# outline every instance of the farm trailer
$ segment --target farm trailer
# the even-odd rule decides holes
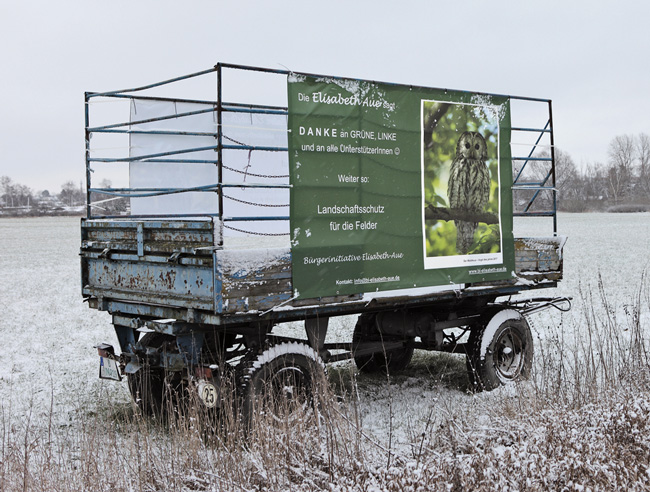
[[[85,94],[86,126],[87,217],[81,220],[81,292],[91,308],[110,313],[121,353],[108,344],[99,345],[100,377],[119,380],[125,375],[134,398],[147,413],[161,411],[169,387],[197,392],[206,407],[219,407],[224,399],[222,379],[233,379],[246,412],[268,389],[276,401],[308,402],[313,383],[324,374],[325,363],[353,359],[361,371],[395,371],[407,368],[415,349],[466,354],[469,379],[478,391],[528,377],[531,368],[534,344],[526,317],[546,308],[569,309],[569,298],[512,298],[525,291],[555,287],[561,279],[563,237],[557,235],[553,125],[550,100],[448,90],[306,74],[220,63],[209,70],[133,89]],[[170,97],[161,91],[216,74],[216,100]],[[325,342],[330,317],[358,315],[351,342]],[[531,238],[513,238],[513,216],[548,221],[547,235]],[[273,332],[278,324],[303,321],[304,338],[291,338]],[[228,101],[225,92],[243,93],[245,97],[273,99],[274,104]],[[125,185],[113,188],[112,179]]]

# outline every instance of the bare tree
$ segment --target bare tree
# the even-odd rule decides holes
[[[639,172],[639,185],[642,193],[647,197],[650,192],[650,136],[644,133],[642,133],[637,136],[636,145],[636,150]]]
[[[2,176],[0,179],[0,185],[2,188],[2,198],[5,206],[10,207],[14,205],[13,200],[14,190],[12,180],[7,176]]]
[[[624,196],[628,194],[632,188],[634,173],[634,164],[636,151],[634,137],[629,135],[622,135],[614,138],[610,143],[608,153],[609,158],[608,167],[608,179],[610,192],[616,204]]]
[[[574,209],[574,203],[579,200],[584,200],[584,188],[581,176],[572,158],[568,153],[556,148],[554,153],[555,163],[555,188],[558,198],[558,205],[561,210]],[[545,187],[550,187],[552,183],[551,165],[549,161],[540,160],[538,161],[529,161],[519,178],[519,183],[533,182],[538,183]],[[516,200],[524,200],[528,204],[534,196],[534,202],[529,210],[536,210],[549,209],[552,205],[552,195],[550,191],[536,192],[534,188],[528,191],[518,191]],[[550,153],[546,150],[535,154],[535,157],[545,159],[550,157]],[[514,167],[513,172],[515,177],[520,173],[520,167]]]
[[[591,201],[595,200],[599,202],[608,198],[608,188],[607,179],[604,172],[605,166],[603,163],[595,163],[588,163],[585,167],[583,173],[583,178],[584,186],[583,190],[584,196],[587,200]]]
[[[62,186],[61,191],[59,194],[59,199],[66,205],[70,206],[79,205],[84,203],[85,196],[82,189],[76,186],[73,181],[66,181]]]

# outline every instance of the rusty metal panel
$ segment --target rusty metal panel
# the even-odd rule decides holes
[[[213,252],[214,244],[214,223],[210,220],[179,220],[171,221],[149,220],[98,219],[82,221],[82,283],[84,295],[99,298],[173,306],[190,309],[214,310],[216,295],[214,288]]]
[[[124,292],[145,293],[153,295],[157,303],[163,303],[171,297],[184,298],[195,300],[202,305],[213,305],[213,285],[212,268],[205,268],[189,265],[178,265],[143,262],[126,262],[101,259],[88,259],[88,272],[87,287],[118,292]]]

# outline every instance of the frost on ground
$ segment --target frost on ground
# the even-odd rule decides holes
[[[336,397],[329,401],[327,422],[275,432],[265,428],[249,443],[234,436],[206,438],[194,420],[163,425],[136,418],[125,384],[98,380],[98,360],[93,345],[104,341],[117,346],[109,315],[88,309],[80,297],[78,218],[0,219],[0,397],[0,490],[495,490],[608,490],[649,488],[650,406],[649,364],[650,292],[647,281],[642,287],[642,271],[649,271],[650,214],[640,214],[592,214],[559,216],[560,233],[568,235],[564,257],[565,279],[557,289],[536,294],[574,296],[574,309],[569,313],[548,312],[531,317],[536,357],[533,379],[528,383],[471,395],[462,356],[418,352],[408,371],[389,375],[359,375],[351,361],[331,366],[328,375]],[[328,340],[350,341],[355,318],[332,319]],[[544,229],[524,222],[515,224],[522,235]],[[303,334],[303,328],[296,323],[281,327],[286,333]]]

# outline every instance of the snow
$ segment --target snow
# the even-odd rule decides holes
[[[271,346],[255,359],[249,371],[250,375],[253,373],[264,365],[278,358],[288,354],[295,354],[302,355],[324,366],[317,353],[308,345],[304,343],[286,342]]]
[[[488,469],[501,489],[530,487],[544,489],[561,482],[562,475],[582,466],[605,484],[631,476],[650,478],[646,469],[627,470],[610,461],[612,450],[600,436],[610,428],[639,440],[639,449],[647,449],[647,430],[643,427],[650,414],[650,400],[645,396],[621,392],[620,399],[575,413],[571,407],[544,410],[541,414],[525,406],[525,395],[546,384],[547,371],[562,363],[568,371],[581,369],[590,354],[587,323],[608,323],[621,345],[634,333],[633,320],[638,319],[647,341],[650,321],[646,291],[640,291],[642,276],[650,271],[650,213],[636,214],[560,214],[558,232],[569,237],[564,252],[564,279],[557,288],[535,292],[536,296],[574,296],[573,309],[568,313],[548,310],[530,317],[536,353],[533,381],[478,394],[468,392],[464,358],[460,355],[434,354],[417,351],[409,371],[390,375],[359,375],[351,361],[337,363],[329,367],[329,379],[342,400],[356,406],[364,438],[363,488],[349,477],[331,485],[333,490],[384,490],[391,483],[417,491],[417,483],[426,479],[449,480],[436,472],[451,463],[465,477],[470,477],[485,456],[476,450],[485,449],[499,457],[499,469]],[[5,419],[21,421],[31,408],[34,425],[74,429],[100,394],[109,394],[116,403],[130,400],[125,383],[98,380],[99,359],[93,346],[103,342],[118,345],[108,314],[89,309],[80,296],[79,218],[54,218],[0,219],[0,336],[0,404]],[[350,341],[356,316],[331,318],[326,342]],[[549,235],[547,219],[515,219],[516,236]],[[276,331],[304,337],[304,327],[298,323],[286,323]],[[545,439],[560,432],[563,449],[545,447]],[[386,448],[390,448],[396,464],[386,468]],[[420,444],[427,457],[426,463],[417,459]],[[640,295],[643,308],[637,315],[633,310]],[[276,239],[264,239],[272,247],[283,249]],[[508,412],[515,413],[519,420],[504,419]],[[503,482],[507,472],[514,482]],[[570,394],[571,385],[561,389]]]
[[[227,249],[216,251],[219,266],[224,274],[241,278],[261,269],[288,262],[290,257],[290,248],[258,248],[254,249],[241,249],[231,250]]]
[[[505,310],[499,311],[489,322],[483,334],[481,341],[481,350],[480,348],[481,359],[484,360],[487,353],[488,347],[493,340],[497,330],[504,322],[511,319],[516,320],[521,319],[522,315],[517,310],[506,309]]]

